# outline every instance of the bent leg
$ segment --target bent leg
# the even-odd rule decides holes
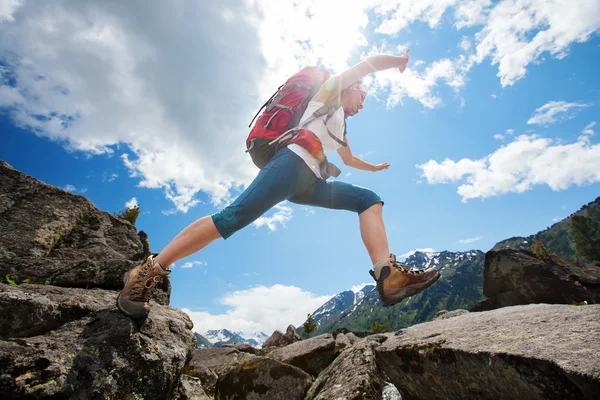
[[[337,181],[330,182],[320,179],[304,192],[289,199],[290,202],[327,208],[352,211],[358,213],[362,240],[374,264],[389,257],[388,243],[382,216],[382,207],[384,203],[378,195],[369,189],[359,186]]]

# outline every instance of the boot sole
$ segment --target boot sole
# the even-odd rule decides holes
[[[412,296],[422,291],[430,286],[438,280],[440,276],[440,273],[436,271],[438,273],[429,280],[417,285],[406,287],[397,293],[391,296],[386,296],[385,302],[382,297],[382,302],[384,306],[388,307],[396,304],[400,302],[404,299],[408,297]]]

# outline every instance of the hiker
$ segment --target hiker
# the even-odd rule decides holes
[[[380,298],[384,306],[391,306],[433,284],[439,277],[439,273],[432,268],[425,270],[411,270],[405,265],[398,262],[394,254],[390,254],[382,215],[383,200],[369,189],[338,181],[326,181],[327,176],[336,174],[336,167],[326,161],[326,155],[336,149],[345,165],[358,169],[375,172],[388,169],[389,163],[372,164],[353,155],[345,131],[345,118],[356,115],[362,108],[367,94],[361,79],[373,72],[391,69],[405,70],[410,55],[407,50],[402,56],[380,55],[371,56],[338,75],[331,77],[315,88],[316,94],[306,99],[308,103],[297,128],[283,133],[293,132],[290,142],[277,138],[281,146],[260,165],[261,169],[256,178],[236,200],[218,213],[198,219],[183,230],[158,254],[151,255],[140,265],[127,272],[124,277],[125,285],[117,299],[117,306],[123,313],[135,319],[145,319],[150,311],[149,299],[155,285],[170,273],[169,266],[176,261],[197,252],[218,238],[226,239],[234,233],[254,221],[271,208],[282,201],[334,209],[342,209],[358,213],[361,236],[373,264],[373,270],[369,271],[377,283]],[[275,95],[266,104],[287,108],[274,100]],[[330,111],[321,115],[318,110],[324,107]],[[254,146],[249,142],[249,151]]]

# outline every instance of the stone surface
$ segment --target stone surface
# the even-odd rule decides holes
[[[319,376],[308,391],[305,400],[355,399],[382,400],[382,393],[386,385],[384,379],[377,366],[374,349],[388,338],[384,335],[373,335],[358,341],[351,347],[342,352]]]
[[[20,399],[29,396],[41,399],[62,398],[109,399],[124,399],[130,396],[147,399],[162,399],[170,397],[179,384],[180,373],[191,354],[195,341],[192,331],[192,321],[182,311],[166,306],[155,304],[149,317],[141,326],[123,315],[115,309],[116,291],[73,289],[33,285],[13,286],[1,285],[0,297],[1,313],[9,315],[8,322],[2,324],[4,336],[0,341],[0,399]],[[9,337],[19,331],[18,327],[22,327],[28,334]],[[22,307],[33,315],[28,316],[18,309]],[[20,318],[15,318],[20,313],[27,319],[25,324]]]
[[[219,378],[216,387],[215,399],[222,400],[236,400],[240,399],[255,400],[302,400],[312,381],[310,376],[299,368],[265,357],[256,357],[237,366]]]
[[[64,288],[48,285],[35,285],[25,284],[17,285],[0,285],[0,316],[0,337],[7,338],[16,338],[40,335],[58,328],[66,323],[80,319],[93,313],[109,308],[114,304],[115,292],[99,289],[93,290]]]
[[[355,342],[359,340],[359,338],[351,332],[346,333],[339,333],[335,339],[335,354],[337,355],[346,348],[352,346]]]
[[[243,352],[253,354],[260,354],[259,349],[258,349],[247,343],[236,343],[232,344],[225,344],[221,346],[224,348],[233,348],[241,352]]]
[[[250,354],[241,352],[234,348],[226,347],[220,348],[197,348],[193,349],[191,358],[186,367],[190,374],[197,377],[201,380],[203,388],[207,395],[214,396],[215,392],[215,386],[219,376],[223,375],[232,368],[247,360],[251,359],[256,356]]]
[[[460,309],[451,311],[443,310],[439,311],[432,319],[434,321],[436,320],[452,318],[458,316],[468,313],[469,311],[463,309]]]
[[[392,334],[387,334],[388,340],[374,350],[378,365],[400,391],[403,399],[445,399],[449,398],[498,399],[597,399],[600,388],[600,305],[579,306],[538,304],[503,308],[481,313],[470,313],[445,320],[440,320],[413,326]]]
[[[27,279],[32,283],[49,283],[57,286],[87,288],[121,289],[123,273],[144,260],[150,253],[147,235],[141,231],[138,235],[136,228],[130,223],[98,209],[86,198],[44,183],[14,169],[4,162],[0,162],[0,276],[13,275],[20,282]],[[162,304],[168,304],[170,291],[169,279],[165,279],[158,287],[155,299]]]
[[[335,358],[335,342],[331,334],[325,334],[312,338],[296,342],[282,348],[276,349],[269,353],[268,357],[300,368],[310,375],[316,377]]]
[[[549,258],[539,259],[529,250],[504,249],[486,252],[484,271],[483,294],[488,298],[472,307],[472,311],[481,311],[510,306],[537,303],[560,304],[569,304],[576,302],[600,303],[600,268],[590,264],[586,264],[566,256],[553,255]]]
[[[180,380],[180,384],[171,400],[210,400],[213,398],[208,396],[205,392],[202,387],[201,380],[198,378],[183,374]]]

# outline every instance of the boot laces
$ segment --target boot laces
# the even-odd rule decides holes
[[[392,260],[392,265],[399,270],[404,273],[410,274],[414,274],[416,275],[424,273],[424,269],[412,269],[407,265],[403,263],[396,261],[394,256]]]
[[[141,267],[138,276],[131,289],[131,296],[134,300],[138,301],[147,302],[154,290],[156,285],[162,280],[162,277],[158,275],[152,274],[152,266],[149,262],[145,262]]]

